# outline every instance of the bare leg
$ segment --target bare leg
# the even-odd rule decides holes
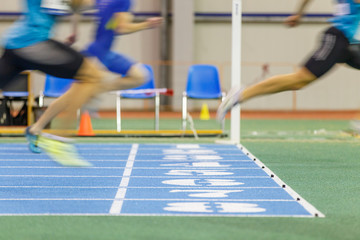
[[[148,74],[147,70],[140,64],[134,64],[129,70],[126,76],[121,78],[118,78],[109,83],[108,83],[103,87],[103,91],[108,92],[106,91],[111,91],[127,89],[134,88],[139,86],[145,83],[148,78],[147,79]]]
[[[310,72],[305,68],[303,67],[296,72],[291,74],[282,75],[278,75],[265,80],[259,83],[249,87],[243,90],[239,97],[239,102],[244,102],[254,97],[264,95],[276,93],[284,91],[294,90],[298,90],[306,86],[318,78]]]
[[[241,103],[258,96],[276,93],[284,91],[294,90],[298,90],[306,86],[318,78],[304,67],[294,73],[283,75],[279,75],[272,77],[254,85],[247,88],[242,91],[238,88],[234,88],[229,92],[224,100],[219,107],[217,113],[217,117],[218,121],[222,122],[225,117],[226,113],[234,106],[238,103]]]
[[[77,109],[78,109],[92,97],[101,91],[102,85],[101,87],[100,81],[102,78],[102,74],[100,70],[94,65],[89,61],[85,59],[83,64],[80,69],[75,79],[80,81],[73,83],[71,87],[65,94],[58,98],[48,107],[44,113],[36,123],[31,127],[30,132],[34,134],[39,134],[50,121],[61,112],[64,112],[64,117],[63,126],[68,126],[74,123],[75,118]]]

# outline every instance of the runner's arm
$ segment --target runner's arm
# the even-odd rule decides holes
[[[78,28],[81,17],[80,11],[91,7],[92,5],[93,7],[94,1],[92,0],[71,0],[71,7],[73,11],[73,13],[70,20],[72,27],[72,31],[71,35],[66,38],[65,43],[65,44],[70,45],[74,44],[76,42],[77,38],[77,36]]]
[[[298,8],[298,9],[294,15],[290,16],[285,20],[285,24],[291,27],[297,26],[300,20],[303,15],[304,11],[306,7],[310,2],[312,0],[302,0],[302,2]],[[356,0],[356,1],[360,1],[360,0]]]
[[[72,33],[66,38],[65,43],[66,44],[70,46],[74,44],[75,43],[77,39],[78,27],[81,17],[81,15],[79,13],[75,12],[71,17],[71,19]]]
[[[158,17],[150,18],[145,21],[137,23],[133,21],[134,17],[132,13],[126,12],[119,12],[114,15],[114,19],[113,20],[115,25],[114,26],[114,30],[119,34],[127,34],[147,29],[159,26],[162,22],[162,18]]]

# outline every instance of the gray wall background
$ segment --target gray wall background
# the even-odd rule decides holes
[[[227,91],[230,87],[231,35],[231,22],[210,22],[196,21],[192,16],[193,12],[206,12],[227,13],[231,12],[232,0],[172,0],[172,10],[174,17],[172,25],[171,46],[171,53],[173,64],[170,80],[175,91],[172,108],[179,111],[181,107],[181,95],[186,83],[187,68],[193,63],[208,63],[215,64],[219,67],[223,89]],[[262,72],[262,65],[268,63],[270,67],[270,75],[291,72],[302,63],[317,46],[320,33],[328,27],[328,23],[307,23],[291,29],[287,28],[282,23],[250,22],[243,23],[242,56],[243,62],[242,74],[243,84],[248,85],[259,79]],[[243,105],[243,109],[252,110],[291,110],[295,108],[299,110],[346,110],[357,109],[360,105],[360,100],[358,92],[360,88],[360,74],[355,70],[342,66],[338,66],[330,73],[317,82],[303,90],[296,93],[290,92],[277,94],[272,96],[261,97],[252,100]],[[116,43],[114,50],[124,53],[141,62],[154,64],[156,78],[159,72],[158,67],[160,56],[160,30],[153,29],[121,37]],[[292,13],[296,8],[298,1],[280,0],[243,0],[244,13]],[[90,21],[83,21],[81,25],[80,37],[74,48],[83,49],[90,41],[93,33],[94,23]],[[135,11],[146,12],[156,12],[160,11],[161,0],[136,0]],[[317,0],[310,4],[308,13],[332,13],[332,1],[326,0]],[[18,4],[22,1],[2,0],[2,12],[17,12],[22,10]],[[124,109],[142,109],[146,106],[153,106],[151,101],[136,101],[128,100],[123,103]],[[61,22],[56,29],[54,37],[61,40],[71,32],[68,22]],[[100,109],[115,109],[115,97],[110,94],[103,94]],[[34,73],[34,89],[35,93],[42,89],[44,78],[42,74]],[[4,34],[13,21],[1,19],[0,24],[0,35]],[[190,106],[191,109],[199,109],[202,103],[193,101]],[[218,102],[209,103],[210,109],[216,109]]]

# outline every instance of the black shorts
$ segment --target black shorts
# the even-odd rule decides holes
[[[74,78],[81,66],[85,58],[79,53],[70,47],[54,40],[48,40],[28,47],[16,49],[5,49],[3,56],[0,59],[0,89],[6,85],[19,73],[25,70],[38,70],[53,76],[63,78]]]
[[[309,71],[319,78],[331,69],[335,64],[340,63],[345,63],[356,69],[360,69],[360,51],[358,51],[356,45],[350,45],[349,41],[341,31],[334,27],[331,27],[325,31],[322,38],[321,45],[304,65]]]

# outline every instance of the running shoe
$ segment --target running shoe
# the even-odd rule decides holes
[[[60,164],[64,166],[75,167],[88,167],[92,166],[92,164],[82,159],[79,155],[74,145],[70,139],[65,138],[45,133],[42,133],[39,137],[39,146],[55,161]]]
[[[42,151],[40,147],[38,145],[38,137],[40,136],[30,133],[30,126],[26,128],[25,133],[26,138],[28,142],[28,146],[30,151],[34,153],[41,153]]]
[[[229,110],[233,107],[239,103],[239,97],[242,91],[240,87],[233,87],[226,96],[225,98],[220,105],[217,111],[217,120],[220,122],[222,122],[226,115]]]

